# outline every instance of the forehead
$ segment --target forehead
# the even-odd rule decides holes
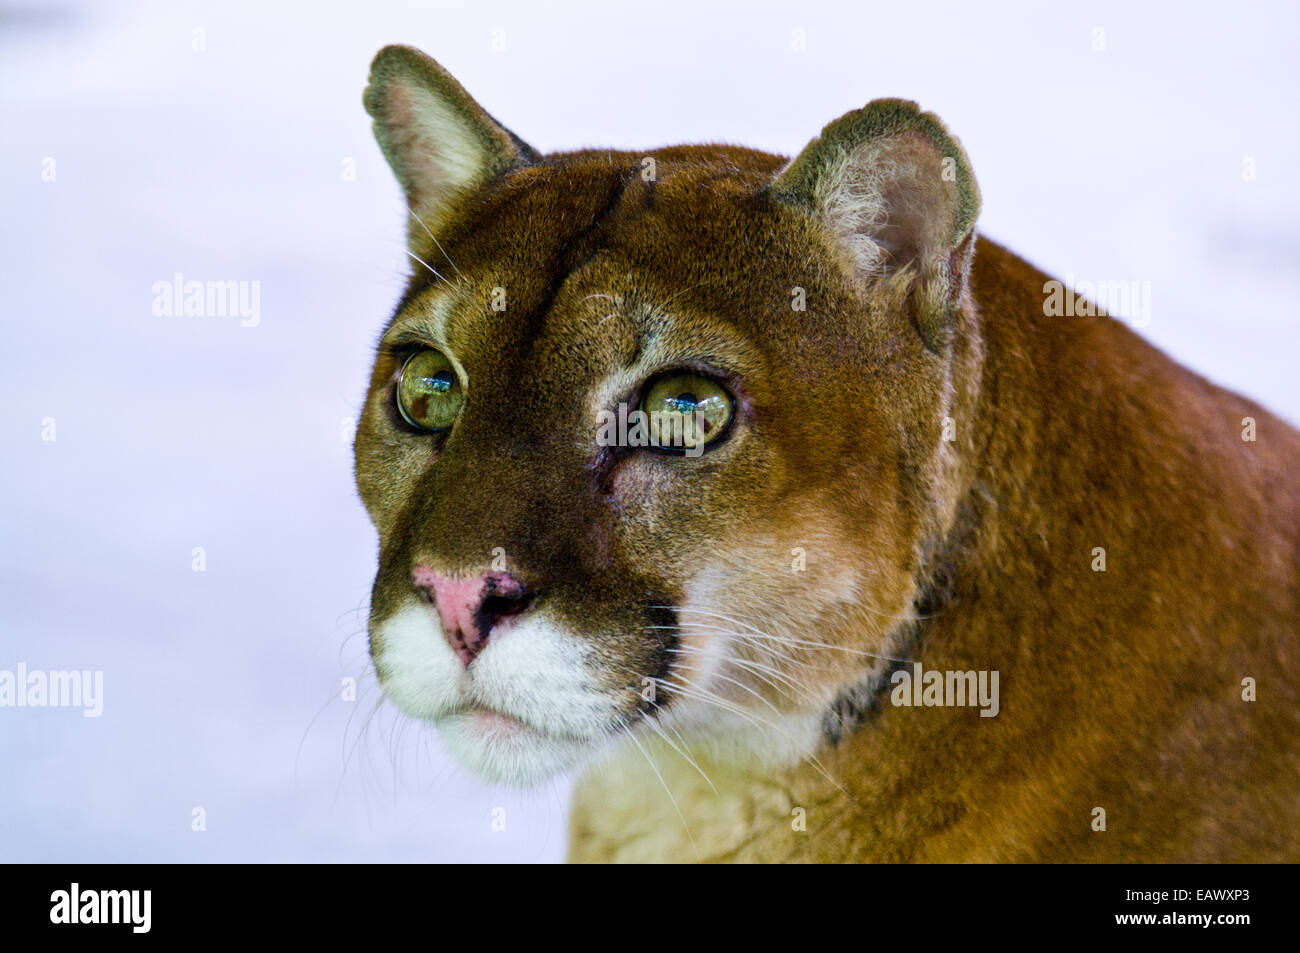
[[[426,343],[447,348],[466,364],[488,359],[498,366],[542,353],[580,370],[671,361],[709,365],[740,373],[756,360],[751,326],[757,314],[789,303],[773,241],[773,219],[781,217],[761,195],[784,160],[737,147],[679,147],[648,153],[581,153],[514,173],[450,234],[431,242],[385,340],[389,343]]]
[[[700,361],[743,360],[747,331],[728,319],[729,311],[748,316],[772,267],[757,268],[754,235],[771,228],[762,222],[761,192],[783,159],[733,147],[678,147],[644,156],[625,152],[582,153],[514,173],[450,234],[430,238],[415,266],[416,273],[384,340],[391,345],[422,343],[448,348],[466,362],[484,355],[498,362],[524,355],[530,342],[578,365],[631,364],[670,352],[696,351]],[[786,296],[777,288],[769,296]]]

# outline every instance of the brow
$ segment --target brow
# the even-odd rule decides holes
[[[444,346],[448,324],[463,293],[453,293],[443,289],[433,290],[426,288],[415,294],[403,299],[380,339],[382,346],[392,348],[414,345]]]
[[[672,367],[684,367],[739,378],[763,371],[764,362],[759,351],[748,339],[719,319],[710,320],[697,318],[671,307],[651,307],[646,308],[634,319],[638,333],[638,353],[629,366],[641,365],[651,372]]]

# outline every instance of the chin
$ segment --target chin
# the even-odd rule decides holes
[[[510,716],[491,711],[479,710],[445,716],[436,720],[437,730],[453,757],[462,765],[486,781],[518,787],[533,787],[574,769],[589,760],[598,748],[592,740],[550,735]]]
[[[411,605],[375,626],[376,665],[385,694],[404,714],[434,724],[445,745],[460,764],[487,781],[522,787],[532,786],[585,764],[614,738],[612,726],[626,719],[626,693],[603,691],[592,681],[581,645],[558,626],[535,618],[517,626],[508,636],[494,641],[467,670],[448,646],[436,617],[424,605]]]

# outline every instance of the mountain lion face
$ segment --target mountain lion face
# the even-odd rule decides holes
[[[381,339],[356,440],[356,481],[382,541],[370,617],[370,650],[385,692],[407,714],[434,721],[455,755],[488,778],[530,784],[618,744],[653,736],[778,763],[803,757],[820,743],[838,697],[882,676],[913,620],[932,541],[951,523],[954,442],[943,433],[967,354],[950,342],[963,314],[978,195],[963,152],[934,118],[901,101],[879,101],[830,125],[795,161],[732,146],[684,146],[637,152],[596,150],[541,156],[495,122],[436,63],[410,48],[388,47],[376,57],[364,102],[408,201],[412,279]]]

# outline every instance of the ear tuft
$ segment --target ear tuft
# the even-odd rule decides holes
[[[881,99],[829,123],[772,184],[772,195],[813,215],[827,226],[846,253],[855,278],[868,283],[905,274],[911,276],[909,302],[919,330],[931,350],[942,349],[950,319],[966,287],[980,195],[965,152],[936,117],[906,100]]]
[[[535,153],[483,110],[445,69],[418,49],[394,45],[383,48],[374,59],[362,102],[372,118],[375,137],[402,187],[411,210],[422,224],[411,223],[408,232],[414,250],[426,228],[436,231],[447,223],[469,195],[514,166],[535,158]]]

